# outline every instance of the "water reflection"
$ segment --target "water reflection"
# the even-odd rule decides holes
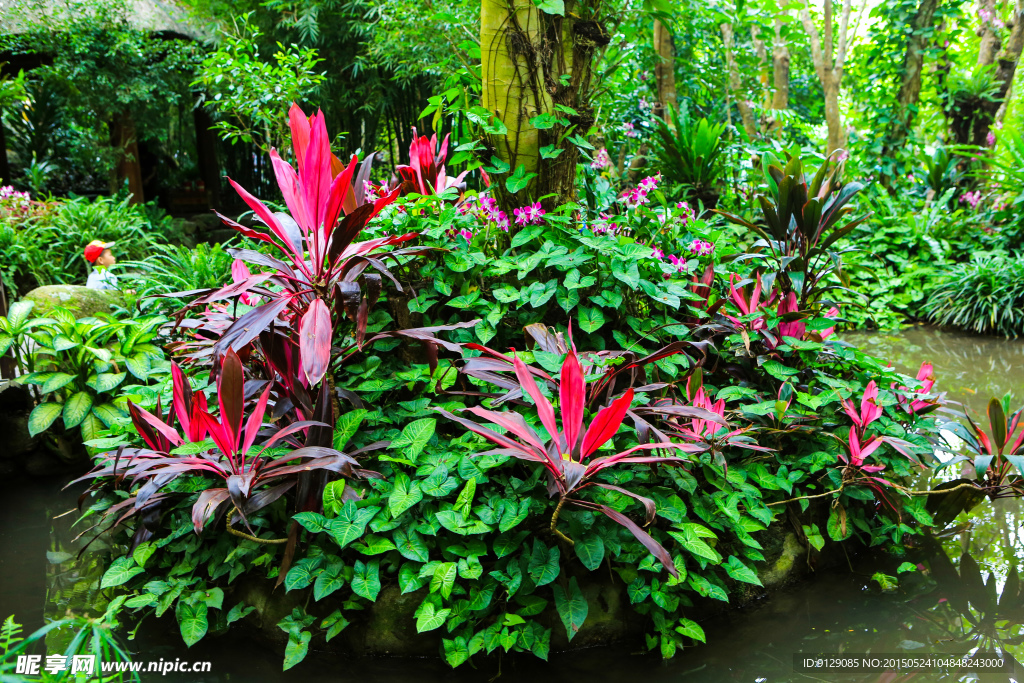
[[[1008,391],[1013,392],[1019,402],[1024,402],[1024,340],[974,336],[958,332],[941,331],[933,327],[920,326],[893,333],[843,333],[842,339],[877,357],[890,360],[896,369],[913,377],[923,362],[933,363],[937,380],[936,389],[947,392],[948,398],[965,404],[975,413],[983,413],[990,397],[1001,397]]]
[[[212,661],[210,674],[142,674],[144,682],[223,683],[234,681],[249,683],[382,683],[481,682],[538,683],[570,681],[668,683],[791,683],[810,681],[873,683],[989,682],[1024,681],[1024,669],[1014,674],[929,673],[911,674],[806,674],[793,671],[793,653],[838,652],[931,654],[966,651],[975,647],[1003,648],[1019,660],[1024,658],[1024,593],[1013,578],[1024,557],[1024,510],[1020,501],[1009,499],[983,503],[904,559],[875,555],[819,572],[818,576],[755,606],[703,622],[709,645],[688,648],[667,664],[644,650],[642,643],[570,654],[552,654],[548,664],[529,658],[484,659],[451,672],[439,656],[420,660],[378,659],[341,659],[314,652],[293,671],[282,672],[280,647],[260,646],[236,631],[222,638],[206,638],[190,650],[183,645],[173,618],[147,619],[129,645],[135,661],[171,660]],[[52,516],[73,506],[75,492],[59,493],[59,484],[51,482],[0,492],[0,613],[16,613],[30,631],[42,624],[44,608],[50,618],[96,598],[96,565],[71,563],[68,556],[77,552],[65,520],[52,521]],[[1013,391],[1024,404],[1024,341],[991,340],[916,327],[901,334],[846,334],[844,338],[892,361],[899,370],[913,376],[923,360],[935,364],[938,388],[982,413],[989,397]],[[878,572],[899,579],[898,589],[884,593],[872,578]],[[924,569],[898,574],[897,567],[907,559]]]

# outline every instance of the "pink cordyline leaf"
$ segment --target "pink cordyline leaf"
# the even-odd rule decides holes
[[[254,443],[259,430],[262,425],[269,397],[273,384],[268,382],[258,401],[256,406],[247,421],[242,444],[241,451],[244,460],[245,456]]]
[[[534,401],[542,424],[551,437],[556,448],[563,448],[559,442],[559,434],[552,405],[543,395],[526,365],[516,355],[513,360],[515,372],[522,387]]]
[[[576,445],[581,432],[586,400],[585,383],[582,369],[577,356],[574,352],[570,352],[562,366],[559,397],[566,446],[566,450],[571,456]]]
[[[279,221],[268,208],[258,199],[249,193],[234,181],[229,178],[229,182],[239,195],[256,214],[284,244],[285,247],[301,260],[302,256]]]
[[[184,442],[178,432],[160,419],[144,409],[129,401],[129,411],[134,419],[137,428],[139,425],[140,421],[154,429],[173,446],[180,446]],[[146,437],[142,430],[138,430],[150,446],[156,450],[160,450],[161,445],[156,443],[150,443],[150,439]]]
[[[224,453],[235,453],[238,447],[244,409],[244,373],[240,359],[234,350],[229,349],[222,360],[221,371],[217,381],[220,415],[221,437],[228,447]]]
[[[305,159],[306,152],[310,139],[310,121],[298,106],[294,102],[289,109],[289,125],[291,130],[293,146],[298,167],[303,167]]]
[[[289,210],[292,216],[306,235],[312,230],[314,223],[306,204],[304,194],[301,188],[299,178],[294,169],[278,155],[277,151],[272,149],[270,154],[277,181]]]
[[[302,317],[299,324],[300,352],[303,368],[311,386],[317,385],[326,374],[330,360],[332,329],[329,310],[327,306],[321,299],[317,298]]]
[[[312,119],[310,140],[305,159],[299,170],[300,185],[304,192],[306,203],[313,220],[313,230],[323,235],[326,207],[332,179],[330,143],[323,114],[319,111]]]
[[[193,398],[193,393],[190,385],[177,363],[172,361],[173,401],[173,407],[184,432],[188,435],[192,434],[191,425]]]
[[[622,422],[634,396],[633,388],[629,388],[623,395],[598,412],[583,438],[580,455],[581,460],[586,458],[614,436]]]

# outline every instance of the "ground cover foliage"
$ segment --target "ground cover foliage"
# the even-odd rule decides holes
[[[459,195],[457,188],[426,197],[415,190],[445,184],[443,144],[425,139],[411,149],[413,181],[355,195],[351,180],[357,168],[330,155],[324,118],[293,110],[291,121],[297,169],[276,159],[288,213],[275,212],[238,187],[260,220],[247,226],[224,218],[258,248],[232,249],[231,276],[216,287],[171,296],[189,302],[163,329],[173,355],[150,358],[147,382],[121,387],[103,431],[86,442],[96,455],[91,500],[79,524],[87,534],[105,533],[115,552],[99,585],[121,596],[126,615],[174,615],[187,645],[234,627],[252,611],[238,586],[254,581],[302,598],[278,626],[287,636],[283,667],[296,666],[312,648],[368,623],[377,601],[412,593],[419,604],[407,617],[417,632],[440,636],[439,652],[453,667],[497,650],[546,656],[585,629],[594,585],[617,586],[644,625],[648,646],[666,657],[704,636],[692,613],[696,600],[722,601],[760,584],[766,528],[777,524],[800,535],[816,555],[826,544],[851,541],[900,553],[909,534],[948,521],[986,496],[1014,495],[1018,486],[1016,420],[1002,423],[1007,456],[977,448],[979,477],[940,509],[906,484],[926,469],[950,466],[934,460],[938,403],[929,366],[910,379],[836,339],[836,302],[844,255],[833,247],[865,218],[854,201],[862,189],[833,158],[805,167],[798,158],[765,160],[757,223],[668,204],[654,176],[640,185],[613,219],[581,203],[547,212],[531,204],[516,210],[513,226],[486,196]]]
[[[828,545],[850,542],[902,555],[908,537],[991,498],[1021,495],[1022,435],[1008,398],[989,404],[989,430],[945,422],[930,365],[908,378],[836,338],[841,326],[895,326],[920,317],[1008,336],[1021,330],[1019,268],[1022,149],[1008,89],[1020,51],[1020,23],[967,12],[962,4],[890,3],[871,8],[868,36],[840,35],[851,51],[842,99],[843,47],[814,47],[834,16],[750,6],[536,2],[525,9],[546,31],[524,32],[497,3],[424,7],[411,3],[197,2],[192,6],[221,18],[219,44],[157,41],[118,13],[84,13],[59,34],[36,30],[2,40],[6,50],[51,50],[56,60],[34,77],[0,80],[18,185],[0,190],[4,283],[21,294],[37,284],[85,279],[79,250],[90,239],[116,240],[127,262],[120,274],[135,291],[113,315],[76,320],[67,310],[40,319],[20,303],[0,323],[0,351],[9,352],[37,401],[31,425],[59,448],[82,439],[95,463],[80,531],[114,551],[98,585],[113,598],[95,628],[171,615],[188,646],[253,620],[250,587],[283,592],[296,609],[279,621],[285,669],[298,665],[310,651],[365,628],[400,595],[417,605],[400,619],[455,667],[502,651],[541,657],[585,637],[599,589],[619,591],[646,635],[645,644],[666,658],[703,639],[698,606],[760,591],[772,532],[797,535],[811,564]],[[161,148],[172,186],[196,175],[189,153],[195,104],[233,144],[224,188],[249,210],[220,217],[239,234],[228,244],[186,250],[163,214],[124,199],[47,198],[83,185],[117,194],[130,145],[109,140],[134,117],[139,140]],[[940,426],[959,434],[966,454],[936,461]],[[103,68],[95,88],[64,89],[81,62]],[[963,464],[965,476],[921,492],[921,476]],[[518,85],[498,92],[485,64],[507,67]],[[301,109],[292,99],[323,102],[326,112]],[[516,100],[499,117],[494,97]],[[765,37],[774,32],[769,80]],[[525,72],[514,54],[534,55]]]

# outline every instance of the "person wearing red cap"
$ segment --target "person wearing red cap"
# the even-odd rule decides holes
[[[114,242],[103,242],[99,240],[94,240],[85,247],[84,258],[93,266],[88,276],[87,287],[100,290],[119,290],[118,278],[107,269],[116,263],[116,259],[109,248],[114,246]]]

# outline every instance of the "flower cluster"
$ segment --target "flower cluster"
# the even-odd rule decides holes
[[[606,148],[603,147],[597,151],[591,164],[590,163],[591,168],[598,170],[603,169],[612,164],[611,159]]]
[[[9,208],[27,208],[30,201],[30,196],[28,192],[21,192],[14,190],[13,186],[0,186],[0,201]]]
[[[667,255],[660,248],[652,247],[653,251],[652,258],[660,262],[667,262],[675,268],[676,273],[683,274],[688,271],[686,260],[674,254]],[[664,279],[670,279],[671,274],[664,272]]]
[[[682,211],[681,215],[683,226],[695,220],[696,216],[695,212],[686,201],[681,201],[676,204],[676,209]]]
[[[515,217],[515,223],[520,226],[533,225],[538,225],[543,223],[543,216],[546,214],[539,201],[528,206],[517,208],[512,211]]]
[[[975,209],[980,202],[981,198],[981,194],[979,190],[975,190],[977,191],[964,193],[960,198],[960,202],[969,204],[970,208]]]
[[[623,123],[623,130],[626,137],[631,138],[636,138],[639,136],[639,132],[635,128],[634,124],[630,122]]]
[[[997,29],[1003,29],[1005,26],[1004,22],[987,9],[982,8],[977,12],[982,24],[990,23]]]
[[[694,239],[689,246],[689,251],[693,254],[699,256],[711,255],[714,251],[714,244],[710,242],[699,239]]]
[[[510,224],[506,213],[498,208],[496,200],[491,197],[474,197],[469,198],[458,206],[458,212],[463,215],[472,214],[485,223],[491,223],[500,230],[507,232]],[[467,229],[460,232],[469,240],[472,234]],[[455,236],[454,230],[451,236]],[[464,235],[469,232],[469,236]]]
[[[599,235],[606,234],[612,236],[620,234],[628,235],[629,231],[627,227],[620,227],[609,214],[602,212],[599,217],[600,221],[595,223],[592,229],[595,235]]]
[[[661,178],[660,172],[658,175],[644,178],[636,188],[624,192],[620,199],[625,204],[627,208],[636,208],[649,202],[648,193],[656,188]]]

